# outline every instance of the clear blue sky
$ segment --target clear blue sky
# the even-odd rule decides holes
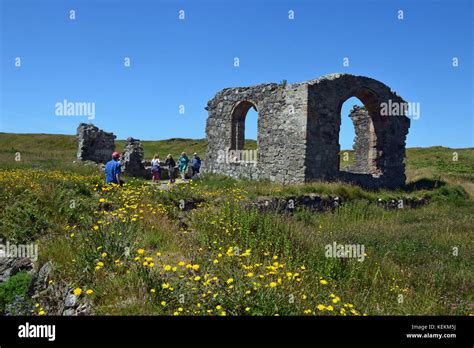
[[[163,139],[173,137],[201,138],[205,136],[206,104],[221,88],[287,80],[291,83],[312,79],[327,73],[344,72],[373,77],[387,84],[407,101],[421,103],[421,117],[413,121],[407,141],[408,146],[431,146],[474,147],[473,112],[473,0],[348,1],[282,0],[187,0],[120,1],[102,0],[1,0],[1,87],[1,132],[74,134],[79,122],[88,122],[86,117],[61,117],[55,115],[55,104],[61,100],[92,102],[96,104],[96,116],[92,123],[123,138],[130,136],[142,139]],[[353,129],[347,114],[353,103],[353,98],[344,104],[341,142],[343,149],[352,146]],[[247,138],[255,138],[255,122],[249,126]],[[131,68],[123,67],[124,57],[131,57]],[[452,67],[452,57],[459,57],[459,68]],[[69,20],[70,9],[76,10],[76,20]],[[404,20],[397,19],[397,10],[404,10]],[[240,68],[233,67],[234,57],[240,58]],[[294,10],[295,20],[288,20],[288,10]],[[15,57],[21,57],[22,67],[15,67]],[[343,67],[343,57],[349,57],[350,67]],[[179,10],[185,10],[185,20],[178,19]],[[179,114],[179,105],[185,105],[185,114]]]

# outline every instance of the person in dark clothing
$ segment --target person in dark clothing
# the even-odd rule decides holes
[[[170,180],[170,184],[175,182],[175,171],[176,163],[171,155],[172,154],[169,154],[166,159],[165,164],[168,168]]]
[[[200,173],[199,172],[201,164],[201,160],[197,153],[194,153],[192,159],[191,163],[192,171],[192,178],[193,178]]]

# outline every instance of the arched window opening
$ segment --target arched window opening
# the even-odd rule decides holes
[[[230,156],[233,162],[250,163],[256,164],[258,156],[257,150],[258,146],[258,112],[255,104],[249,101],[240,101],[234,108],[232,114],[231,137],[231,141]]]
[[[257,148],[258,121],[258,114],[255,107],[251,107],[248,111],[245,117],[244,139],[244,145],[243,150],[256,150]]]
[[[339,135],[340,153],[340,170],[345,171],[351,171],[351,167],[354,162],[355,151],[356,143],[356,127],[354,121],[351,117],[356,107],[357,108],[363,108],[363,103],[359,99],[355,97],[351,97],[345,101],[342,105],[341,110],[341,122]]]
[[[376,161],[377,157],[377,141],[374,126],[374,120],[376,112],[373,105],[366,105],[357,97],[351,97],[342,104],[340,110],[341,125],[339,134],[340,154],[340,162],[339,163],[341,171],[356,173],[370,173],[372,174],[377,172],[377,165]],[[372,98],[369,98],[369,103],[373,102]]]

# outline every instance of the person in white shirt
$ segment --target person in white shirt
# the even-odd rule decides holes
[[[152,180],[153,183],[158,181],[159,183],[161,175],[160,160],[158,155],[155,155],[151,162]]]

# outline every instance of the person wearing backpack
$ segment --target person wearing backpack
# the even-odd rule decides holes
[[[199,174],[199,172],[201,164],[201,160],[197,153],[194,153],[192,159],[191,163],[192,173],[192,178],[193,178]]]

